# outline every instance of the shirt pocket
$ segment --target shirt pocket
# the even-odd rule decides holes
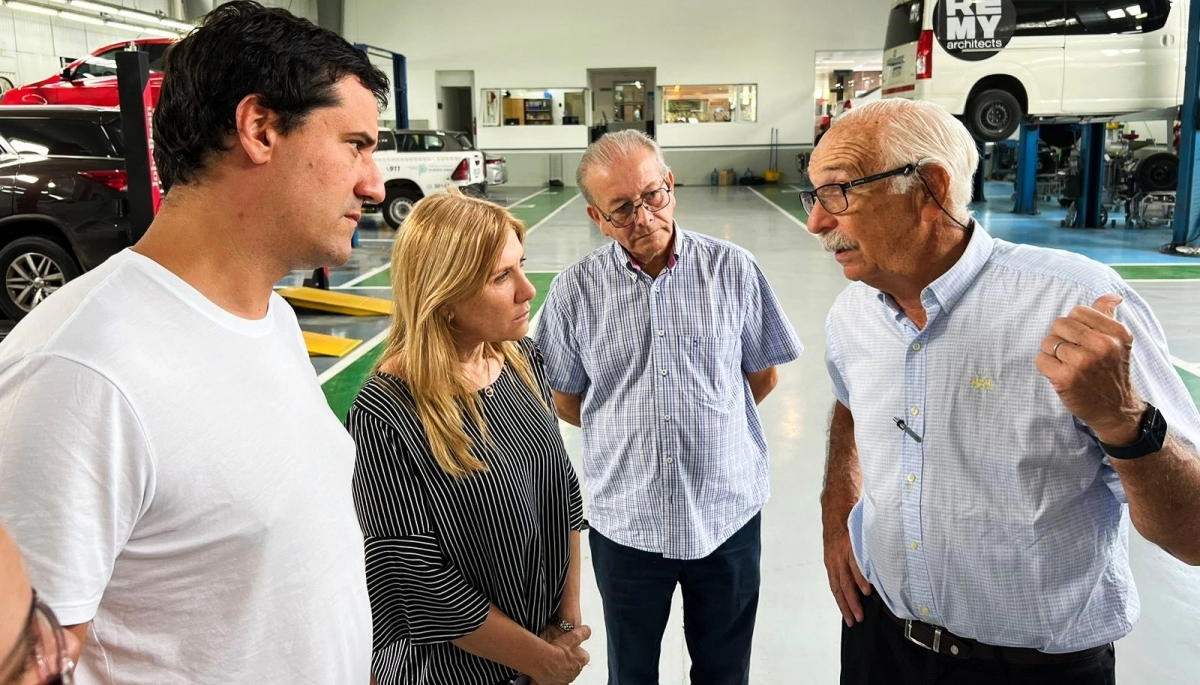
[[[710,336],[679,335],[681,386],[684,402],[722,413],[730,413],[738,406],[742,394],[737,381],[741,374],[740,365],[735,359],[738,339],[732,335]]]

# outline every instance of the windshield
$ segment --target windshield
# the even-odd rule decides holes
[[[918,41],[922,30],[923,12],[923,0],[912,0],[895,5],[890,12],[885,41],[884,49],[887,50]]]

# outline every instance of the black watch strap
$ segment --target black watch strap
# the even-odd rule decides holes
[[[1165,419],[1156,407],[1147,403],[1147,407],[1141,418],[1139,425],[1139,437],[1134,443],[1122,446],[1111,445],[1101,441],[1100,445],[1107,455],[1115,459],[1137,459],[1160,451],[1164,445],[1167,429],[1167,425]]]

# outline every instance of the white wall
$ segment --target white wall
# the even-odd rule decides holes
[[[351,42],[366,42],[404,54],[408,61],[408,100],[412,117],[436,120],[434,71],[441,69],[474,69],[476,88],[587,88],[587,69],[655,67],[658,86],[725,83],[756,83],[759,88],[758,124],[682,124],[657,127],[658,141],[664,146],[767,145],[771,127],[781,128],[780,143],[811,143],[813,132],[811,105],[815,49],[876,49],[882,46],[888,3],[884,0],[844,0],[837,3],[789,0],[760,0],[735,6],[723,0],[648,3],[643,0],[610,0],[601,4],[515,0],[501,4],[471,0],[449,3],[431,3],[412,0],[346,0],[345,30]],[[479,144],[487,150],[582,148],[588,143],[586,127],[479,127]],[[404,21],[404,16],[420,16],[420,21]]]

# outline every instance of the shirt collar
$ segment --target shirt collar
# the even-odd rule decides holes
[[[690,239],[684,231],[673,221],[673,234],[669,248],[671,252],[665,267],[669,270],[674,268],[685,245]],[[614,240],[614,253],[625,268],[637,272],[642,272],[642,267],[637,261],[635,257],[622,246]]]
[[[946,272],[926,287],[922,292],[922,302],[927,306],[932,303],[930,298],[938,304],[943,311],[949,312],[973,283],[991,257],[994,247],[994,239],[973,219],[969,225],[971,233],[967,247],[957,262]],[[889,297],[881,291],[877,295],[879,299],[890,307],[895,308]]]

